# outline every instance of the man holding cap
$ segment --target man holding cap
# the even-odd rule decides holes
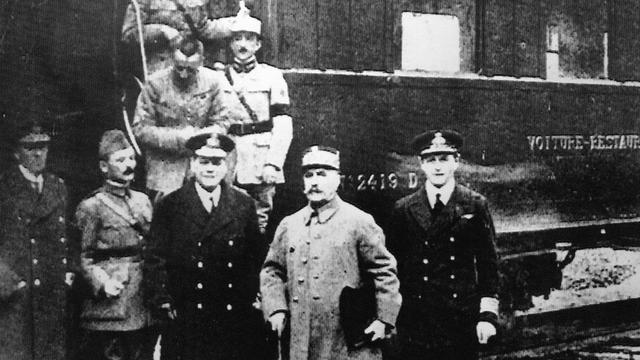
[[[389,229],[389,248],[398,260],[398,268],[402,295],[405,300],[398,319],[398,334],[401,347],[398,359],[422,359],[426,357],[437,359],[478,359],[478,344],[486,344],[488,339],[495,334],[498,315],[498,278],[494,228],[486,200],[482,195],[456,183],[454,175],[460,163],[459,152],[463,143],[461,135],[454,131],[438,130],[426,132],[417,136],[412,143],[413,150],[420,157],[421,167],[426,176],[426,184],[413,194],[399,200],[392,213]]]
[[[151,326],[151,315],[144,303],[141,285],[143,264],[142,253],[152,216],[152,207],[147,195],[130,189],[136,164],[135,152],[122,130],[109,130],[104,133],[99,144],[99,168],[104,178],[104,184],[81,202],[76,211],[76,221],[81,234],[81,272],[88,287],[88,291],[82,305],[81,318],[81,327],[87,330],[87,342],[84,357],[98,359],[147,360],[152,358],[157,335]]]
[[[375,304],[372,317],[361,332],[368,334],[370,342],[385,338],[393,327],[401,304],[395,259],[385,247],[383,232],[370,215],[341,200],[337,193],[340,182],[339,152],[335,149],[321,146],[312,146],[305,151],[302,160],[304,191],[309,204],[299,211],[283,219],[278,227],[260,275],[263,311],[273,329],[281,336],[286,322],[290,322],[289,359],[381,359],[380,348],[371,343],[349,350],[345,336],[345,331],[340,322],[340,295],[345,287],[358,288],[369,287],[373,289],[368,300]]]
[[[281,70],[266,64],[258,63],[256,53],[261,47],[261,21],[256,18],[247,16],[238,16],[231,27],[230,47],[234,56],[233,63],[225,68],[225,77],[232,89],[229,99],[229,105],[233,120],[228,131],[235,138],[237,153],[237,164],[235,170],[235,179],[238,186],[246,190],[256,201],[259,225],[262,232],[266,231],[276,189],[276,184],[285,183],[283,167],[293,135],[292,119],[289,113],[289,97],[287,84]]]
[[[258,229],[254,202],[249,196],[224,182],[227,171],[226,158],[234,148],[234,142],[225,135],[205,132],[189,138],[185,146],[192,151],[190,165],[195,177],[178,190],[170,194],[158,204],[151,227],[150,242],[147,249],[145,278],[151,306],[164,313],[171,323],[164,327],[161,346],[163,359],[254,359],[264,351],[260,343],[263,339],[261,314],[252,305],[259,290],[258,275],[266,250]]]
[[[187,174],[189,161],[189,152],[185,145],[186,141],[203,128],[216,125],[226,130],[228,117],[225,93],[220,86],[225,84],[222,76],[219,72],[203,67],[203,46],[200,41],[192,39],[184,39],[175,50],[173,54],[173,66],[156,73],[151,77],[139,95],[133,123],[133,131],[146,156],[146,187],[151,191],[153,198],[159,198],[181,187]]]
[[[67,324],[65,320],[66,296],[73,277],[66,232],[66,220],[67,190],[62,179],[46,171],[50,137],[36,121],[25,121],[17,126],[16,142],[13,154],[16,161],[0,178],[0,359],[31,360],[62,360],[66,358],[65,347]]]

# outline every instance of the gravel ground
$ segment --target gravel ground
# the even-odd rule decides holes
[[[562,270],[563,278],[561,288],[557,290],[552,290],[548,298],[541,296],[533,298],[534,307],[518,314],[530,314],[569,308],[640,297],[640,252],[627,250],[616,250],[609,248],[600,248],[598,249],[587,249],[577,251],[575,259]]]

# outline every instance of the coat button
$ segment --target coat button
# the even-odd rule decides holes
[[[63,237],[61,237],[60,240],[61,243],[65,243],[66,241],[67,240]]]
[[[457,293],[453,293],[452,296],[452,298],[456,299],[458,297]]]
[[[199,247],[203,246],[202,245],[202,242],[198,242],[197,245]]]
[[[227,304],[226,308],[228,310],[226,311],[231,311],[232,309],[232,305],[231,304]]]
[[[196,307],[198,308],[196,309],[202,309],[203,308],[203,304],[202,303],[198,303]]]
[[[428,276],[424,276],[423,279],[424,282],[428,282]]]
[[[293,302],[297,302],[299,301],[299,297],[297,296],[293,296],[292,299]]]
[[[34,281],[34,285],[36,286],[40,286],[41,282],[40,280],[36,278]]]
[[[428,259],[424,258],[426,259],[423,259],[423,264],[428,264],[429,263]]]
[[[229,262],[227,265],[228,268],[232,268],[233,266],[232,262]]]
[[[450,239],[450,242],[455,242],[455,238],[454,237],[450,237],[449,241]]]
[[[313,275],[313,279],[319,279],[319,275],[315,274],[317,275]]]
[[[196,285],[197,289],[203,289],[203,284],[201,283],[199,283]]]
[[[453,255],[451,255],[450,258],[451,261],[454,261],[455,260],[455,256]]]
[[[38,259],[36,258],[35,257],[32,261],[32,262],[35,266],[38,262]]]
[[[228,243],[229,246],[233,246],[234,245],[234,241],[233,240],[229,240]]]
[[[198,262],[197,263],[197,267],[199,268],[203,268],[203,263],[204,262],[200,261]]]
[[[451,280],[454,280],[455,279],[455,275],[453,274],[451,274],[450,277]]]
[[[428,241],[424,241],[424,245],[427,246],[429,245]]]
[[[299,277],[298,280],[299,283],[303,283],[305,279],[303,277]]]
[[[35,244],[36,242],[35,238],[31,238],[30,240],[31,244]]]
[[[307,257],[303,257],[302,259],[302,263],[305,264],[308,262],[308,258]]]
[[[229,282],[228,287],[230,290],[233,286],[233,284],[231,283],[230,284]]]
[[[62,264],[66,265],[67,263],[67,258],[62,258]]]
[[[60,223],[63,223],[64,221],[64,217],[60,216],[58,220],[59,220]]]

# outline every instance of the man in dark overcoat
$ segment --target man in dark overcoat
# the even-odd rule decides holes
[[[263,326],[261,314],[253,305],[259,288],[258,275],[267,247],[259,232],[254,199],[223,182],[227,172],[226,157],[234,148],[234,142],[226,136],[213,133],[203,133],[189,139],[185,145],[193,151],[190,165],[196,177],[181,188],[170,194],[159,203],[152,222],[148,247],[145,258],[145,279],[152,306],[166,314],[169,322],[162,331],[161,350],[162,359],[216,360],[249,360],[261,355],[260,332]]]
[[[388,246],[397,259],[403,305],[398,319],[399,353],[395,354],[400,359],[478,359],[478,344],[486,343],[489,337],[495,335],[498,310],[498,278],[494,228],[485,197],[457,183],[454,176],[459,164],[459,151],[462,145],[462,137],[455,131],[428,131],[413,139],[412,147],[421,160],[421,167],[426,176],[426,184],[413,194],[399,200],[395,205],[388,231],[389,235]]]
[[[0,359],[23,360],[65,360],[65,343],[66,339],[65,322],[66,296],[72,280],[65,223],[65,213],[67,193],[63,180],[45,170],[50,138],[37,123],[29,121],[19,127],[14,154],[17,163],[9,168],[0,178]]]

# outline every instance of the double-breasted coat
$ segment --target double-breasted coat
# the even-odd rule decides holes
[[[461,185],[456,185],[449,200],[439,215],[433,219],[425,187],[397,202],[391,216],[388,231],[388,248],[397,258],[403,304],[398,321],[398,332],[408,359],[417,354],[425,354],[430,349],[448,347],[460,352],[467,350],[474,354],[476,346],[475,324],[480,320],[480,297],[497,297],[498,289],[497,257],[495,243],[495,231],[485,197]]]
[[[80,203],[76,211],[76,220],[81,233],[81,273],[89,288],[82,306],[82,328],[94,331],[131,331],[140,329],[150,325],[151,314],[144,304],[143,293],[141,286],[143,273],[143,248],[145,244],[144,236],[149,229],[152,213],[151,201],[145,194],[106,183]],[[114,278],[124,283],[125,287],[117,299],[107,299],[103,290],[104,282],[110,278]]]
[[[263,311],[266,318],[279,311],[288,311],[291,331],[289,355],[291,360],[314,359],[381,359],[381,348],[368,346],[352,351],[348,350],[340,320],[339,307],[339,296],[344,287],[360,288],[368,283],[374,287],[378,319],[393,326],[400,308],[401,299],[396,271],[396,260],[386,248],[384,234],[370,215],[336,197],[319,212],[315,219],[309,206],[283,219],[278,227],[261,272],[261,287]]]
[[[223,183],[218,204],[210,214],[206,211],[199,198],[192,180],[160,202],[154,215],[145,260],[145,281],[150,303],[156,308],[165,303],[170,303],[177,312],[177,318],[164,327],[162,335],[162,359],[173,359],[196,360],[201,359],[250,360],[262,354],[260,331],[264,326],[260,312],[253,307],[259,288],[258,276],[267,246],[259,233],[254,202],[249,196]]]
[[[0,282],[0,288],[7,290],[0,299],[0,359],[23,360],[47,360],[64,359],[66,335],[65,320],[66,300],[68,286],[65,282],[65,274],[69,271],[71,262],[68,252],[68,243],[66,238],[65,213],[67,194],[66,188],[62,180],[53,174],[44,173],[42,191],[38,193],[15,166],[0,177],[0,264]],[[17,290],[19,281],[24,281],[27,285]]]

